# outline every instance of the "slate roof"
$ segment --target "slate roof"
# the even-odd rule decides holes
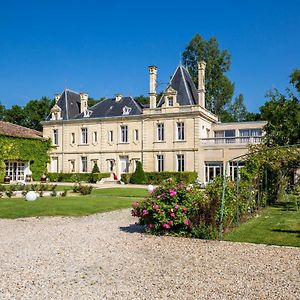
[[[29,138],[43,139],[43,135],[42,132],[41,132],[28,128],[18,125],[7,122],[0,121],[0,134],[16,137]]]
[[[68,89],[65,89],[63,93],[61,95],[57,103],[58,106],[62,109],[61,116],[63,120],[67,120],[72,119],[80,113],[80,94],[76,92],[72,91]],[[51,113],[46,119],[47,121],[51,119]]]
[[[177,91],[177,103],[179,103],[179,105],[196,105],[198,102],[197,97],[198,99],[197,90],[193,81],[189,73],[186,68],[182,65],[180,64],[175,71],[175,72],[170,81],[166,89],[167,90],[170,86],[175,90]],[[157,107],[161,107],[164,103],[164,95],[162,95],[162,96],[158,103]]]
[[[131,109],[128,115],[128,116],[137,115],[141,115],[142,113],[142,109],[143,109],[141,105],[131,97],[123,97],[118,101],[116,101],[115,98],[106,99],[101,101],[88,109],[92,112],[91,113],[89,118],[99,118],[112,117],[125,116],[127,115],[123,115],[123,109],[125,106]],[[82,113],[75,117],[75,119],[88,119],[88,117],[85,118],[83,113]]]

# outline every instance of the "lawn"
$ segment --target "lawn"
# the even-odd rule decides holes
[[[280,203],[275,206],[266,207],[258,215],[247,222],[234,229],[233,231],[225,235],[224,239],[228,241],[244,242],[268,244],[300,247],[300,211],[297,212],[293,204],[289,202],[284,203]]]
[[[91,195],[83,196],[57,197],[47,197],[39,198],[35,201],[31,202],[25,201],[24,198],[0,199],[0,218],[15,218],[39,216],[81,216],[131,207],[132,202],[140,199],[146,195],[148,191],[141,189],[130,189],[128,188],[124,189],[118,188],[120,189],[108,189],[94,190]]]

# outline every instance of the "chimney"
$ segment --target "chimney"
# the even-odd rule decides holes
[[[84,93],[80,93],[80,104],[81,102],[80,109],[80,113],[81,113],[87,110],[88,106],[88,94]]]
[[[115,94],[115,101],[118,102],[122,99],[123,95],[119,93],[117,94]]]
[[[155,66],[149,66],[150,84],[150,94],[149,92],[150,98],[150,109],[152,109],[156,108],[156,96],[157,96],[156,92],[157,74],[157,67]]]
[[[198,61],[198,104],[204,108],[205,108],[205,72],[206,64],[204,61],[200,61],[199,63]]]

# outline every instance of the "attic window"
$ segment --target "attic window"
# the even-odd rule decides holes
[[[125,106],[123,108],[123,115],[129,115],[130,111],[131,113],[132,108]]]
[[[84,117],[90,117],[92,113],[92,111],[90,110],[85,110],[84,113]]]
[[[168,104],[168,106],[173,106],[174,104],[174,102],[173,97],[169,97],[167,98]]]

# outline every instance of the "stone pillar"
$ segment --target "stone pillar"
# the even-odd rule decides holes
[[[149,66],[150,84],[150,91],[149,96],[150,94],[150,108],[152,109],[156,108],[156,96],[157,96],[156,92],[157,74],[157,67],[155,66]]]
[[[204,108],[205,108],[205,73],[206,63],[203,61],[199,62],[198,63],[198,104]]]

